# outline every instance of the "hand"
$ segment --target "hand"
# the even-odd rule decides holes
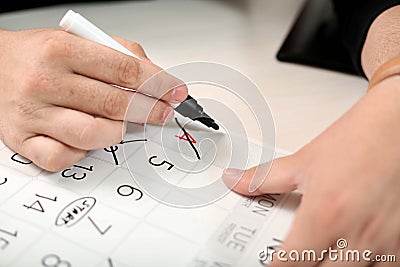
[[[132,122],[143,123],[162,124],[173,118],[173,108],[168,104],[183,101],[187,95],[187,86],[176,87],[179,83],[177,79],[167,75],[161,76],[163,80],[157,83],[164,86],[144,87],[143,91],[135,92],[117,88],[113,85],[136,90],[151,76],[161,71],[161,68],[153,64],[146,56],[142,47],[135,43],[118,38],[114,38],[121,43],[143,60],[136,59],[99,44],[78,37],[57,29],[39,29],[15,32],[0,31],[0,66],[2,70],[0,74],[0,137],[6,145],[16,152],[31,160],[37,165],[50,171],[57,171],[72,165],[85,157],[86,151],[105,147],[121,142],[123,134],[123,122],[126,110],[134,95],[135,104],[129,107],[128,119]]]
[[[297,189],[302,193],[302,200],[296,213],[295,219],[281,249],[288,253],[292,250],[302,251],[312,249],[319,255],[323,250],[336,249],[336,241],[341,238],[347,239],[348,246],[345,250],[357,250],[361,253],[366,250],[373,251],[372,260],[377,254],[396,255],[397,261],[400,260],[400,137],[400,77],[398,76],[386,80],[372,88],[357,104],[335,123],[311,142],[294,154],[273,161],[271,169],[264,182],[253,195],[288,192]],[[324,262],[295,261],[281,262],[276,259],[270,267],[289,266],[398,266],[394,263],[365,262],[361,257],[360,262],[333,262],[326,253]],[[248,188],[257,166],[244,172],[236,169],[227,169],[223,178],[226,184],[240,194],[249,195]],[[234,185],[240,175],[243,175],[239,183]]]

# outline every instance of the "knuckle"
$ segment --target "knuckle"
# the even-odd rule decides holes
[[[100,110],[102,110],[103,115],[107,117],[108,118],[119,118],[123,116],[125,114],[123,114],[125,106],[125,100],[126,102],[125,96],[121,90],[117,89],[109,91],[101,104]]]
[[[326,196],[321,197],[315,214],[314,225],[316,230],[322,231],[326,231],[326,229],[336,229],[341,226],[337,222],[345,223],[346,216],[346,212],[348,212],[348,207],[351,202],[348,197],[345,193],[340,193],[333,196],[324,195]],[[342,218],[339,220],[337,219]]]
[[[114,64],[113,69],[115,69],[115,77],[118,85],[125,86],[132,86],[136,87],[141,79],[141,76],[143,71],[141,67],[139,62],[128,57],[120,57]]]
[[[44,37],[40,48],[31,60],[30,65],[20,82],[21,86],[20,88],[24,94],[37,97],[37,94],[44,94],[51,93],[50,91],[60,87],[60,82],[63,82],[51,66],[56,62],[61,62],[59,59],[61,55],[65,54],[68,48],[71,44],[67,40],[65,31],[52,31]]]
[[[132,42],[131,45],[130,49],[141,56],[145,58],[147,58],[147,56],[143,47],[143,46],[136,42]]]
[[[40,49],[37,50],[33,56],[29,58],[29,65],[25,70],[24,75],[18,80],[19,88],[23,90],[26,93],[33,93],[43,88],[49,88],[49,85],[53,84],[55,76],[54,68],[50,67],[61,62],[59,59],[61,55],[65,54],[68,46],[71,46],[71,42],[68,41],[68,34],[60,30],[49,30],[47,31],[42,31],[39,39],[40,43]]]
[[[2,140],[4,143],[6,145],[15,152],[18,153],[22,150],[24,142],[26,138],[25,134],[24,134],[20,132],[22,131],[13,129],[14,130],[8,130],[3,133],[3,138]]]
[[[71,49],[71,43],[68,41],[70,36],[65,31],[59,30],[56,30],[49,32],[44,38],[39,54],[41,58],[48,59],[52,59],[55,57],[57,57],[66,51],[70,51],[67,49]]]
[[[54,77],[50,74],[48,70],[41,66],[35,66],[35,68],[28,72],[26,76],[23,78],[21,90],[24,95],[30,97],[36,97],[36,99],[38,95],[49,93],[50,89],[55,87],[54,84]]]
[[[144,50],[142,46],[143,45],[138,44],[140,43],[135,42],[131,42],[131,48],[136,51],[142,51]]]
[[[16,111],[17,115],[19,118],[20,123],[24,124],[29,123],[36,120],[40,117],[40,113],[41,109],[37,104],[30,102],[24,102],[16,104]]]

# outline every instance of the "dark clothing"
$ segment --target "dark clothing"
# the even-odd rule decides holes
[[[374,20],[384,11],[392,7],[400,4],[400,0],[332,0],[334,4],[337,17],[340,27],[343,44],[344,44],[350,56],[356,70],[360,75],[365,76],[361,64],[361,53],[369,28]]]
[[[0,7],[0,12],[8,12],[26,9],[41,7],[49,6],[53,5],[71,3],[76,3],[93,2],[97,0],[32,0],[30,1],[9,1],[6,5],[4,1]],[[102,1],[114,1],[112,0],[98,0],[99,2]]]

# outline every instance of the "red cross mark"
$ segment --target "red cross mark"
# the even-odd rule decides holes
[[[184,132],[181,136],[175,135],[175,137],[179,138],[179,140],[189,141],[187,137],[188,137],[189,137],[191,143],[192,142],[194,145],[196,142],[196,141],[187,131],[187,136],[186,135]]]

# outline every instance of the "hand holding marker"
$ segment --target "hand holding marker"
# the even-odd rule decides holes
[[[69,10],[60,21],[60,26],[66,31],[86,39],[102,44],[125,54],[139,59],[139,57],[134,54],[129,50],[116,41],[110,36],[83,17],[79,14],[71,10]],[[219,127],[209,115],[204,112],[203,107],[201,107],[195,99],[189,95],[186,99],[175,107],[175,110],[182,115],[191,119],[199,122],[218,131]]]

